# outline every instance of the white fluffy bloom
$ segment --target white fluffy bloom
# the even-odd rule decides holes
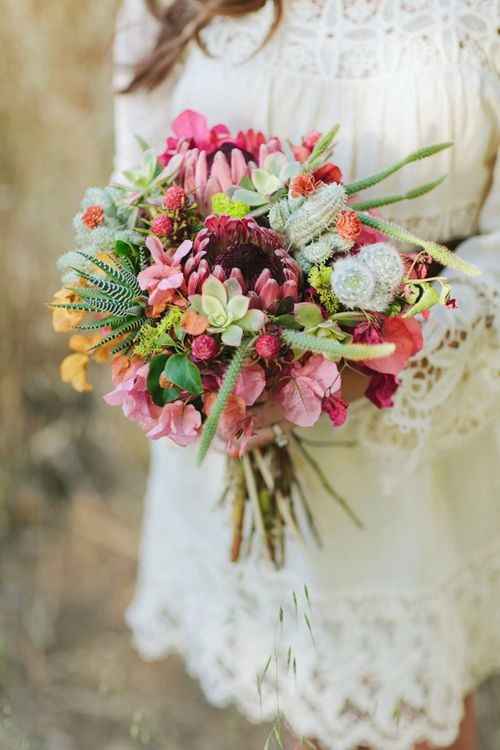
[[[359,255],[339,260],[335,263],[331,279],[331,286],[334,293],[343,304],[351,308],[357,308],[370,309],[370,304],[375,288],[375,277],[369,267],[359,259]]]
[[[399,286],[404,276],[404,264],[401,255],[397,249],[388,243],[380,242],[364,246],[358,257],[368,266],[375,276],[378,283],[382,286],[393,291]]]

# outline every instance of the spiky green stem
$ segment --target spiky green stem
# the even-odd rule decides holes
[[[404,194],[382,197],[356,203],[350,205],[351,209],[359,211],[365,211],[376,208],[418,198],[430,192],[439,186],[447,178],[444,176],[431,182],[413,189]]]
[[[201,436],[197,459],[199,465],[202,463],[216,434],[220,418],[235,387],[237,379],[243,367],[244,363],[252,342],[248,341],[241,344],[234,354],[225,374],[224,379],[210,414],[205,423]]]
[[[453,142],[445,142],[421,149],[414,152],[402,160],[382,171],[369,177],[349,184],[345,186],[347,194],[351,195],[373,186],[384,180],[391,175],[399,171],[406,166],[412,163],[434,155],[452,146]]]
[[[457,255],[452,253],[445,247],[434,242],[423,240],[400,226],[365,213],[357,213],[362,223],[378,230],[387,236],[399,241],[420,247],[442,265],[458,270],[468,275],[474,276],[481,275],[479,269],[465,261]]]
[[[290,329],[284,329],[282,332],[282,337],[291,348],[322,354],[329,357],[334,357],[339,360],[344,359],[355,361],[359,361],[390,356],[395,350],[394,344],[390,343],[372,345],[364,344],[342,344],[332,339],[324,337],[320,337],[295,331]]]

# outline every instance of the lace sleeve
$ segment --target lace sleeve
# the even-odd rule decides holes
[[[372,415],[362,424],[363,441],[374,448],[390,443],[396,460],[401,461],[401,450],[414,466],[427,455],[446,450],[483,427],[500,414],[500,160],[497,156],[493,184],[481,213],[479,225],[480,234],[462,242],[457,251],[462,257],[480,268],[482,274],[478,277],[457,276],[455,272],[446,271],[445,275],[451,279],[459,307],[454,310],[441,308],[432,312],[424,330],[425,347],[401,375],[401,386],[396,396],[394,409]]]

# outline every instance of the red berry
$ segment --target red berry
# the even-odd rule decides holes
[[[172,233],[173,229],[173,223],[171,218],[165,215],[159,215],[153,222],[151,227],[151,231],[156,235],[160,237],[168,236]]]
[[[94,229],[101,225],[104,221],[105,216],[104,214],[104,210],[101,206],[97,205],[93,205],[88,207],[83,214],[82,219],[83,223],[87,226],[88,229]]]
[[[186,195],[184,190],[182,187],[174,185],[169,188],[166,192],[163,203],[165,208],[169,210],[176,211],[180,210],[184,207],[186,199]]]
[[[206,361],[215,357],[219,351],[219,347],[217,342],[211,335],[203,334],[194,338],[192,344],[192,353],[195,358],[201,361]]]
[[[263,334],[257,339],[255,347],[258,355],[264,359],[272,359],[278,356],[280,348],[280,341],[277,336],[270,334]]]

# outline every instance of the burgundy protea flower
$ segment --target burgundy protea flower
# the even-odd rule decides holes
[[[279,234],[270,229],[260,227],[253,218],[238,219],[226,216],[209,216],[205,221],[204,229],[199,232],[195,240],[193,254],[186,263],[184,269],[186,276],[189,294],[193,294],[199,290],[207,275],[207,269],[221,281],[231,277],[236,278],[245,294],[250,296],[250,307],[273,311],[281,299],[290,298],[297,301],[301,279],[301,272],[297,263],[282,246],[282,240]]]

